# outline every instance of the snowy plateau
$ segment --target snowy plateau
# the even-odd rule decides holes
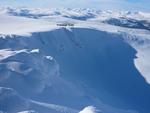
[[[150,113],[150,13],[142,12],[121,12],[106,11],[87,9],[51,9],[29,8],[19,8],[1,7],[0,10],[0,113]]]

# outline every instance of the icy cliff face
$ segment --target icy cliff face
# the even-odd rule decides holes
[[[150,113],[150,75],[149,66],[150,44],[150,37],[149,24],[150,18],[149,13],[142,13],[120,12],[100,11],[96,11],[88,9],[37,9],[30,9],[24,8],[20,9],[6,8],[1,8],[0,11],[0,85],[0,112],[15,113],[17,112],[22,113],[79,113]],[[58,22],[59,24],[68,23],[75,25],[73,26],[57,26]]]

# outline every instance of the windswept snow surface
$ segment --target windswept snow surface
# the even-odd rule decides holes
[[[2,7],[4,8],[0,8],[0,112],[5,113],[150,113],[150,42],[150,13],[138,12],[123,12],[101,11],[86,9],[40,9],[18,8]],[[67,24],[67,26],[58,26],[58,24]],[[69,26],[69,24],[73,24],[73,26]]]

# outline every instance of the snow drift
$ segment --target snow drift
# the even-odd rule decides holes
[[[78,113],[96,113],[96,111],[95,107],[91,106],[89,106],[85,108],[81,111]]]

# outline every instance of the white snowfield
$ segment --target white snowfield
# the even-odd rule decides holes
[[[0,112],[9,113],[150,113],[150,62],[150,13],[138,12],[124,12],[100,11],[89,9],[42,9],[16,8],[4,7],[0,9]]]
[[[9,35],[30,35],[30,33],[35,32],[47,31],[51,29],[52,27],[53,29],[53,26],[52,23],[50,27],[50,22],[42,21],[40,20],[30,19],[22,17],[8,16],[9,15],[0,14],[0,34]]]

